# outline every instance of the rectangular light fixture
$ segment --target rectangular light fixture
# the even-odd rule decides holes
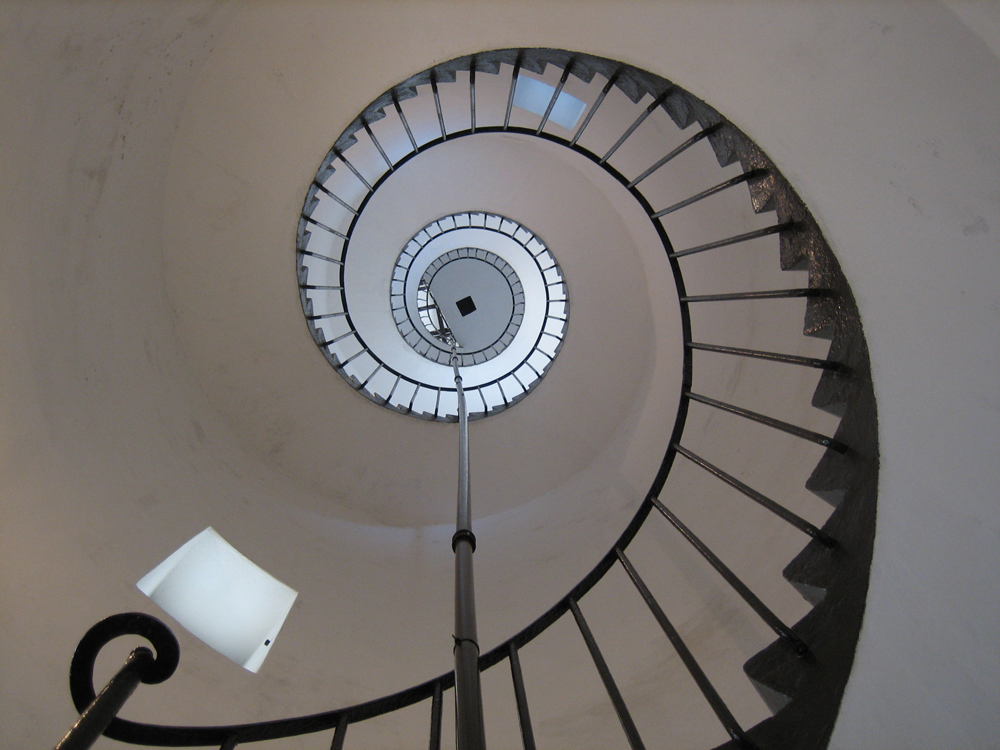
[[[555,87],[536,79],[519,75],[515,89],[513,104],[540,116],[543,116],[555,92]],[[557,98],[548,119],[569,130],[573,129],[585,108],[585,102],[562,91]]]
[[[257,673],[297,596],[297,592],[276,579],[240,553],[209,527],[187,542],[141,579],[136,586],[189,631],[210,646],[251,672]]]

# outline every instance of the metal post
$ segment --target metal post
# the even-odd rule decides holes
[[[529,712],[517,648],[512,640],[509,646],[509,657],[521,732],[524,750],[536,750]]]
[[[468,416],[462,382],[458,367],[457,345],[453,345],[451,361],[454,370],[457,393],[460,431],[459,452],[459,479],[456,530],[452,542],[456,562],[454,646],[456,686],[456,729],[458,750],[486,750],[479,669],[478,665],[479,651],[475,612],[473,569],[473,556],[476,541],[471,529]]]

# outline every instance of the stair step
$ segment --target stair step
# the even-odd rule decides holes
[[[848,486],[850,473],[852,469],[852,457],[827,449],[822,457],[806,482],[806,488],[835,508],[839,506],[842,501]]]
[[[829,361],[840,363],[842,367],[838,370],[824,370],[817,385],[811,402],[813,407],[818,408],[841,418],[845,415],[847,403],[857,390],[857,385],[852,371],[845,363],[853,357],[851,343],[853,339],[846,335],[839,326],[836,331],[827,357]]]
[[[770,687],[752,678],[749,678],[751,683],[763,700],[766,705],[773,715],[782,710],[791,700],[789,696],[785,695]]]
[[[664,108],[673,121],[680,130],[685,130],[693,123],[693,113],[687,96],[679,90],[674,90],[664,103]]]
[[[846,410],[847,401],[853,391],[853,384],[850,373],[846,371],[835,371],[827,370],[822,373],[812,400],[813,406],[837,417],[843,417]]]
[[[744,665],[744,672],[774,715],[785,707],[796,694],[808,675],[810,662],[798,656],[784,639],[778,639],[749,659]]]
[[[808,268],[810,257],[814,254],[812,245],[820,241],[813,233],[805,232],[800,228],[796,227],[782,232],[780,236],[780,268],[785,271],[796,270],[804,270]],[[779,222],[787,220],[787,218],[782,218],[782,210],[778,209]]]
[[[836,300],[829,297],[812,297],[807,299],[803,330],[804,335],[830,340],[834,339],[837,306]]]
[[[827,591],[837,575],[836,559],[838,555],[838,550],[829,548],[814,539],[782,570],[783,577],[796,588],[806,601],[815,606],[823,600]]]
[[[777,175],[765,164],[759,164],[753,168],[767,170],[764,176],[749,180],[747,184],[750,194],[753,209],[757,214],[775,211],[775,197],[777,186]]]
[[[714,150],[720,167],[725,167],[739,160],[739,152],[738,137],[734,132],[731,126],[727,125],[717,130],[707,137]]]

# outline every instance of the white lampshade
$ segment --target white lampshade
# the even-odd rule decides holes
[[[137,587],[189,631],[210,646],[251,672],[257,672],[297,596],[297,592],[276,579],[240,553],[209,527],[184,544],[137,583]]]

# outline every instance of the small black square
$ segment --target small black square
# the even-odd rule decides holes
[[[463,317],[467,316],[477,309],[475,304],[471,296],[468,296],[456,302],[456,306]]]

